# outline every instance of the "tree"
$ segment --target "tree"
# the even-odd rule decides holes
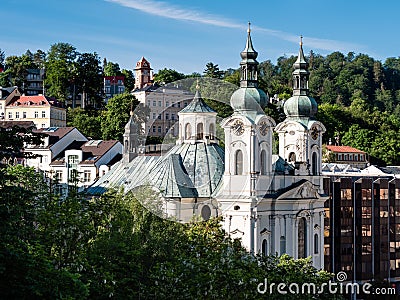
[[[121,72],[123,76],[125,76],[124,82],[125,90],[129,92],[133,90],[134,88],[135,83],[135,79],[132,71],[130,70],[123,69]]]
[[[67,115],[67,126],[75,127],[83,134],[90,139],[102,139],[101,124],[101,118],[97,110],[93,110],[87,109],[85,110],[81,108],[68,108]]]
[[[102,135],[103,139],[114,139],[122,141],[122,137],[124,130],[124,128],[129,119],[130,115],[130,111],[132,108],[135,112],[136,121],[140,124],[144,122],[149,114],[149,108],[144,106],[132,95],[128,93],[124,93],[115,96],[109,100],[106,106],[106,110],[102,112],[101,119],[101,123]]]
[[[22,127],[15,125],[10,128],[6,128],[0,127],[0,162],[4,159],[7,161],[15,158],[30,157],[35,157],[29,152],[24,152],[23,150],[26,145],[39,145],[42,143],[43,135],[36,133],[32,132],[34,126],[30,127]]]
[[[179,80],[183,79],[185,78],[184,74],[177,72],[176,70],[164,68],[164,69],[159,70],[154,76],[153,78],[155,83],[157,83],[163,85]]]
[[[75,47],[70,44],[66,43],[57,43],[52,45],[49,51],[47,56],[46,69],[46,80],[47,92],[48,96],[52,96],[61,101],[66,101],[70,93],[71,83],[75,66],[74,62],[78,54]]]
[[[224,74],[224,71],[221,71],[219,68],[218,64],[214,64],[211,62],[210,62],[206,64],[206,67],[203,73],[205,77],[209,77],[213,78],[222,79]]]
[[[0,50],[0,69],[4,69],[5,53],[5,52],[1,50],[1,47]]]
[[[78,87],[78,92],[82,92],[82,107],[86,107],[86,105],[97,107],[101,106],[102,96],[101,98],[102,85],[103,79],[100,59],[96,53],[83,53],[79,55],[76,64],[76,72],[77,78],[76,82]]]
[[[6,58],[5,62],[6,68],[5,72],[9,78],[10,84],[14,86],[18,86],[23,93],[27,85],[27,78],[28,70],[35,67],[32,56],[28,54],[24,54],[20,56],[10,56]]]
[[[121,74],[120,68],[118,63],[108,62],[107,61],[104,67],[104,76],[120,76]]]

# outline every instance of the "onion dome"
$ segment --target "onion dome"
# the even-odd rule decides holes
[[[317,103],[314,98],[308,96],[308,83],[309,77],[308,64],[305,59],[303,49],[302,47],[303,43],[301,38],[299,53],[297,59],[293,65],[294,70],[292,74],[293,78],[293,96],[286,101],[284,105],[284,111],[287,117],[292,119],[301,118],[314,118],[317,112]]]

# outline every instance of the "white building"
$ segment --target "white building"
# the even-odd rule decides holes
[[[321,172],[322,136],[326,128],[315,119],[317,105],[314,99],[308,96],[308,65],[305,61],[301,42],[298,58],[294,65],[293,78],[293,96],[285,104],[286,120],[277,125],[271,117],[265,115],[263,108],[268,102],[268,95],[257,87],[257,53],[253,47],[249,30],[245,49],[241,53],[241,75],[240,88],[233,93],[230,103],[234,110],[233,115],[223,120],[221,124],[225,134],[225,149],[221,148],[215,138],[216,114],[202,99],[198,90],[191,103],[179,112],[178,142],[166,155],[158,157],[137,155],[133,148],[125,149],[124,158],[88,190],[92,194],[102,193],[110,188],[123,186],[127,192],[145,184],[160,192],[164,200],[164,215],[183,221],[187,221],[196,215],[206,220],[213,216],[223,216],[223,227],[231,237],[240,238],[244,246],[253,253],[274,254],[286,253],[296,258],[311,256],[314,267],[323,268],[324,204],[327,197],[321,194],[323,189]],[[272,155],[274,130],[279,134],[279,155]],[[130,139],[136,136],[126,134],[126,145],[132,145]]]
[[[31,167],[44,171],[50,171],[50,164],[53,160],[56,157],[74,142],[85,142],[89,140],[86,137],[74,127],[52,127],[48,128],[43,128],[33,131],[44,135],[43,143],[40,145],[27,145],[25,149],[26,152],[29,152],[36,156],[36,158],[25,159],[25,165]]]
[[[66,110],[62,104],[56,100],[42,95],[30,96],[23,96],[16,97],[5,106],[5,120],[10,121],[31,121],[35,123],[36,128],[63,127],[66,127]]]

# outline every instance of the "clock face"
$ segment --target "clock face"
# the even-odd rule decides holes
[[[233,130],[234,134],[238,135],[238,136],[243,134],[244,132],[244,125],[242,121],[238,120],[236,120],[233,124],[231,128]]]
[[[259,129],[261,135],[265,136],[267,134],[268,130],[268,124],[264,121],[263,120],[260,124]]]
[[[319,134],[318,129],[315,127],[314,127],[311,132],[311,137],[315,140],[318,138]]]

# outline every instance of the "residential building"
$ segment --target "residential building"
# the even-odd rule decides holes
[[[44,135],[44,139],[42,145],[27,145],[24,150],[31,153],[36,156],[36,158],[26,159],[24,163],[27,166],[34,167],[37,169],[44,171],[50,171],[50,163],[61,153],[69,146],[74,142],[85,142],[89,140],[78,130],[74,127],[52,127],[48,128],[41,128],[33,131]]]
[[[112,98],[114,95],[121,94],[125,92],[125,88],[124,84],[125,76],[104,76],[103,79],[103,90],[105,97],[106,104],[108,101],[108,99]]]
[[[0,87],[0,120],[5,120],[6,118],[6,107],[13,101],[19,98],[21,95],[17,87],[15,86],[13,87],[9,87],[3,88],[5,87]]]
[[[44,82],[45,70],[43,69],[27,69],[27,78],[26,76],[27,81],[27,85],[23,89],[25,94],[29,96],[44,94]]]
[[[138,145],[137,135],[131,134],[134,120],[132,115],[125,129],[123,159],[87,190],[92,194],[100,194],[115,186],[123,186],[126,193],[145,184],[151,186],[153,193],[158,190],[162,204],[162,215],[171,217],[182,222],[190,221],[194,216],[206,220],[213,216],[223,216],[222,226],[231,237],[240,239],[244,247],[252,253],[269,254],[286,253],[295,258],[311,257],[312,263],[318,269],[324,267],[324,259],[322,238],[324,233],[324,204],[328,197],[323,194],[323,179],[321,175],[322,137],[326,129],[315,117],[318,107],[316,101],[308,95],[309,74],[301,43],[297,59],[293,66],[293,96],[284,103],[286,119],[277,126],[271,117],[265,115],[264,109],[269,100],[268,95],[257,87],[258,64],[256,60],[258,53],[254,50],[249,29],[245,48],[240,54],[242,60],[240,64],[241,73],[240,86],[232,95],[230,101],[234,113],[219,124],[224,132],[225,148],[221,148],[215,136],[217,125],[216,112],[203,101],[198,88],[191,102],[179,112],[177,142],[167,154],[159,156],[140,155],[134,145]],[[276,131],[279,137],[279,155],[272,155],[273,144],[272,139]],[[146,104],[158,106],[158,100],[146,99]]]
[[[71,186],[75,186],[80,190],[91,185],[100,177],[106,174],[114,163],[120,160],[122,156],[122,145],[119,141],[113,140],[104,141],[102,140],[90,140],[88,141],[73,142],[53,159],[49,166],[54,180],[56,180],[58,190],[62,194],[66,194]]]
[[[23,96],[15,97],[6,105],[5,114],[5,120],[14,121],[31,121],[35,123],[36,128],[63,127],[66,127],[66,110],[61,102],[54,99],[42,95],[32,96]]]
[[[326,145],[327,154],[325,155],[328,157],[332,157],[332,162],[343,164],[347,164],[355,168],[363,169],[363,168],[367,167],[368,163],[368,157],[367,153],[358,149],[348,146]]]
[[[152,84],[153,80],[152,72],[152,68],[150,67],[150,63],[143,57],[136,63],[135,72],[135,84],[134,89],[141,89],[147,86]]]
[[[147,136],[152,136],[163,137],[167,135],[178,136],[178,112],[188,105],[193,97],[193,95],[187,91],[179,88],[170,86],[168,87],[161,87],[157,85],[150,85],[140,89],[134,90],[132,93],[138,101],[150,109],[150,114],[146,123],[142,125]]]

